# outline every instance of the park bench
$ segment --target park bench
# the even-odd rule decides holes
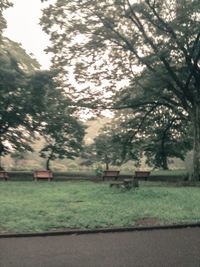
[[[150,171],[135,171],[135,173],[134,178],[137,179],[145,179],[146,182],[147,179],[150,175]]]
[[[125,179],[122,181],[111,181],[110,183],[110,187],[115,187],[120,188],[120,187],[128,189],[135,188],[139,186],[138,184],[138,180],[137,180],[133,178],[131,179]]]
[[[0,171],[0,179],[8,180],[6,179],[8,179],[8,173],[5,171]]]
[[[109,183],[110,187],[118,187],[116,188],[122,187],[124,183],[122,182],[124,181],[112,181]]]
[[[106,177],[107,178],[112,178],[113,180],[113,177],[116,181],[119,175],[120,171],[111,170],[107,170],[105,171],[104,172],[102,177],[104,181]]]
[[[53,179],[53,175],[52,171],[48,170],[36,170],[38,171],[34,171],[33,175],[33,179],[36,181],[39,179],[48,179],[46,180],[51,181]]]

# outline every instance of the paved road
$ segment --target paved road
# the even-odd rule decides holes
[[[200,228],[184,228],[186,229],[166,230],[140,231],[134,232],[109,233],[76,235],[64,236],[40,237],[26,238],[4,238],[0,239],[0,267],[200,267]]]

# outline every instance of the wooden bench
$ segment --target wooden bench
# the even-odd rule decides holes
[[[104,172],[102,177],[104,181],[105,178],[114,178],[116,181],[119,175],[120,171],[111,170],[107,170],[105,171]]]
[[[38,171],[34,171],[33,175],[33,179],[36,181],[39,179],[48,179],[46,180],[51,181],[53,179],[53,175],[52,171],[48,170],[36,170]]]
[[[135,188],[139,187],[138,180],[134,179],[125,179],[122,181],[114,181],[110,182],[110,187],[114,187],[114,186],[118,188],[122,187],[128,189]]]
[[[110,187],[117,187],[118,188],[123,186],[124,185],[123,181],[112,181],[109,183]]]
[[[5,171],[0,171],[0,179],[8,180],[6,179],[8,179],[8,173]]]
[[[146,181],[148,177],[149,177],[151,172],[149,171],[135,171],[135,173],[134,178],[138,179],[142,179],[141,178],[146,180],[144,181]]]

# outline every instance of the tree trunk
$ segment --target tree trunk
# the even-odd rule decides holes
[[[2,165],[2,154],[0,154],[0,171],[4,171],[4,169]]]
[[[168,169],[168,164],[166,152],[165,146],[166,136],[166,130],[163,134],[163,136],[161,142],[161,166],[163,170],[168,170],[169,168]]]
[[[167,159],[167,158],[165,155],[162,159],[162,169],[165,170],[169,170]]]
[[[109,164],[110,163],[106,162],[106,170],[109,170]]]
[[[199,181],[200,179],[200,103],[197,103],[194,105],[192,117],[193,116],[192,120],[193,124],[193,158],[193,172],[191,176],[190,175],[190,180],[197,181]]]
[[[106,171],[110,170],[109,169],[109,165],[107,161],[106,163]]]
[[[48,158],[46,162],[46,170],[50,170],[50,158]]]

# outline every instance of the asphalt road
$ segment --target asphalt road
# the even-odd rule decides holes
[[[200,228],[184,228],[184,229],[144,231],[113,233],[88,234],[63,236],[12,238],[0,238],[0,267],[200,267]]]

